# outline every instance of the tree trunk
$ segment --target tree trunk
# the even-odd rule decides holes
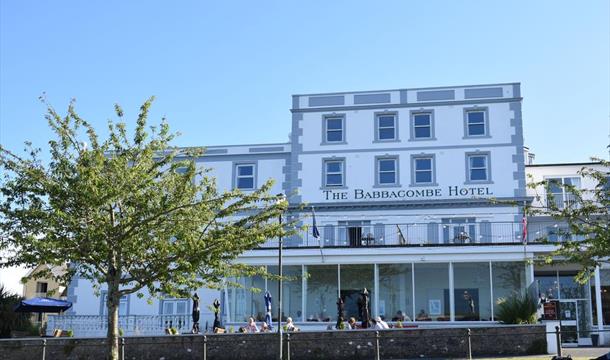
[[[118,319],[118,315],[120,296],[118,293],[118,284],[111,280],[108,284],[107,302],[108,320],[107,338],[108,344],[108,358],[111,360],[119,360],[119,338]]]

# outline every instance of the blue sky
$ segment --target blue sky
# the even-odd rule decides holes
[[[0,144],[12,150],[19,150],[26,139],[43,148],[51,135],[44,119],[45,108],[37,99],[43,92],[56,108],[63,112],[71,98],[76,98],[78,112],[103,132],[117,101],[133,120],[141,103],[152,94],[157,97],[151,116],[153,122],[166,115],[173,129],[183,134],[175,143],[179,146],[281,142],[289,140],[291,94],[507,82],[522,82],[525,143],[537,154],[537,163],[584,161],[594,155],[606,157],[610,122],[610,6],[608,0],[574,1],[327,1],[78,1],[35,1],[1,0],[0,5]],[[16,291],[19,276],[13,273],[0,277]]]
[[[537,163],[583,161],[594,155],[606,157],[610,124],[610,6],[607,0],[581,2],[567,1],[227,1],[217,2],[189,1],[6,1],[0,2],[0,144],[17,151],[26,139],[44,147],[50,135],[43,117],[45,109],[36,98],[44,92],[57,109],[63,111],[71,98],[76,98],[79,113],[103,131],[117,101],[133,119],[140,104],[151,95],[156,95],[151,121],[166,115],[172,128],[183,133],[175,145],[203,145],[286,142],[290,127],[291,94],[301,93],[508,82],[522,82],[525,143],[537,154]]]

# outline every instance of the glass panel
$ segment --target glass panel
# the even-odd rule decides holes
[[[367,264],[365,265],[340,265],[340,273],[341,271],[340,279],[341,283],[340,286],[341,296],[344,301],[345,311],[345,318],[353,317],[359,320],[362,320],[359,315],[358,301],[364,288],[367,288],[369,295],[369,308],[370,316],[373,317],[374,301],[374,268],[372,264]]]
[[[416,173],[416,183],[431,183],[432,181],[432,175],[431,171],[419,171],[417,172]]]
[[[327,172],[341,172],[342,164],[343,163],[337,162],[328,162],[326,163],[327,167]]]
[[[306,321],[329,321],[336,320],[336,303],[338,296],[338,273],[337,265],[312,266],[306,266],[306,270],[309,275],[307,282],[306,315]]]
[[[334,131],[327,131],[327,141],[331,142],[334,141],[342,141],[343,139],[342,132],[341,130],[337,131],[333,130]]]
[[[251,177],[246,177],[244,178],[238,178],[237,181],[237,187],[241,189],[252,189],[254,186],[254,179]]]
[[[559,290],[558,289],[558,284],[556,275],[536,275],[535,279],[538,285],[538,290],[541,296],[547,299],[558,299]]]
[[[174,313],[173,311],[174,305],[174,303],[170,301],[166,302],[164,302],[164,309],[163,313],[166,315],[170,315]]]
[[[485,119],[484,118],[484,112],[478,111],[470,111],[472,112],[468,112],[468,122],[469,124],[480,123],[484,123]]]
[[[417,115],[414,115],[414,125],[417,126],[429,126],[430,124],[430,115],[428,114],[421,114]]]
[[[587,300],[577,300],[578,322],[578,336],[582,338],[589,338],[591,334],[591,319],[590,317],[591,311],[590,307],[591,303]]]
[[[390,139],[394,139],[395,137],[395,133],[394,128],[382,128],[380,129],[379,130],[379,139],[384,140]]]
[[[561,179],[559,178],[549,178],[551,179],[547,179],[549,185],[549,189],[551,193],[556,194],[562,194]]]
[[[379,118],[378,116],[378,121],[379,127],[394,127],[394,116],[380,116]]]
[[[471,169],[470,174],[470,180],[476,181],[477,180],[487,180],[487,174],[486,169]]]
[[[264,304],[263,295],[260,294],[265,288],[265,280],[259,276],[253,277],[235,279],[230,280],[242,285],[240,288],[234,287],[228,288],[228,307],[231,321],[238,322],[246,322],[249,317],[252,316],[258,321],[264,320]],[[258,292],[253,291],[253,289],[258,289]]]
[[[450,317],[449,302],[449,287],[448,264],[445,263],[441,264],[415,264],[415,321],[428,321],[432,320],[441,321],[449,321]]]
[[[453,263],[454,285],[455,321],[491,321],[491,298],[489,268],[489,263]]]
[[[379,167],[380,171],[391,171],[395,170],[395,160],[393,159],[389,159],[391,160],[379,160]]]
[[[238,175],[241,176],[249,175],[253,175],[253,166],[238,166]]]
[[[383,172],[385,173],[380,173],[379,178],[379,182],[382,184],[392,184],[396,182],[395,179],[395,172]]]
[[[573,276],[569,275],[568,276],[564,275],[559,275],[559,283],[560,295],[561,299],[582,299],[586,298],[586,289],[584,285],[579,284],[575,281]]]
[[[468,125],[469,135],[484,135],[485,133],[485,126],[482,124],[470,124]]]
[[[415,130],[415,137],[418,138],[427,138],[431,137],[431,134],[430,127],[417,127],[413,130]]]
[[[327,129],[330,130],[338,130],[342,129],[342,122],[343,122],[341,118],[330,118],[328,119],[327,120]]]
[[[525,265],[521,262],[492,262],[493,290],[494,299],[493,304],[495,314],[497,310],[498,302],[502,299],[507,298],[514,294],[522,294],[525,287]]]
[[[325,185],[342,185],[342,175],[340,174],[329,174],[325,177],[327,178],[327,184]]]
[[[187,312],[187,306],[186,301],[178,301],[176,304],[176,314],[186,314]]]
[[[302,282],[301,265],[297,266],[282,266],[283,274],[287,279],[282,281],[282,318],[284,322],[287,317],[291,317],[294,321],[302,321]],[[268,280],[267,282],[268,290],[272,296],[272,318],[277,322],[278,298],[278,282],[273,280]],[[278,274],[278,266],[269,266],[268,271],[273,274]]]
[[[412,308],[412,273],[411,264],[378,264],[379,280],[379,315],[386,320],[399,321],[410,321],[413,319]]]
[[[416,159],[415,162],[416,166],[416,170],[431,170],[432,160],[428,158],[424,159]]]
[[[486,157],[484,156],[471,156],[470,159],[470,166],[473,167],[477,168],[486,167]]]

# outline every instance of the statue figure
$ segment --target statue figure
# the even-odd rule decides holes
[[[370,308],[369,296],[368,289],[364,288],[360,298],[358,301],[358,305],[360,314],[361,326],[363,328],[370,328],[370,312],[369,308]]]
[[[273,330],[272,317],[271,310],[272,312],[272,298],[271,294],[267,291],[266,291],[264,296],[265,306],[265,323],[266,323],[269,330],[271,331]]]
[[[217,332],[217,329],[222,329],[222,326],[219,318],[220,308],[220,301],[216,298],[213,303],[214,311],[214,315],[213,332]]]
[[[339,297],[336,304],[337,304],[338,316],[336,325],[336,329],[339,330],[343,328],[344,316],[344,301]]]
[[[199,306],[200,301],[197,293],[194,293],[192,298],[193,302],[192,313],[192,319],[193,323],[192,328],[192,334],[196,334],[200,332],[199,322],[200,316],[200,304]]]

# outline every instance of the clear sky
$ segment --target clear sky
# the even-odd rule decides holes
[[[20,150],[25,139],[44,147],[50,135],[38,97],[44,92],[51,103],[62,112],[71,98],[77,98],[77,111],[100,129],[113,114],[113,104],[119,102],[133,120],[140,104],[151,95],[157,96],[151,116],[154,121],[165,115],[173,129],[183,134],[175,143],[182,146],[282,142],[289,140],[291,94],[509,82],[522,82],[525,142],[537,156],[537,163],[586,161],[592,156],[608,157],[610,122],[610,8],[609,0],[571,1],[546,0],[502,1],[354,1],[107,1],[55,1],[1,0],[0,5],[0,143],[11,150]]]

